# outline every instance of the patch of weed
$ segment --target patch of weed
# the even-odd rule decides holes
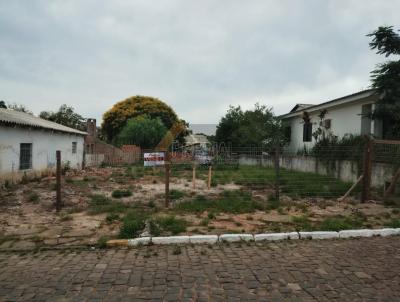
[[[27,197],[27,200],[30,202],[34,203],[38,203],[40,199],[40,197],[38,193],[34,192],[30,192]]]
[[[112,192],[112,197],[115,198],[120,198],[132,196],[132,192],[130,190],[126,189],[117,189]]]
[[[296,226],[296,230],[299,231],[309,231],[313,230],[313,227],[308,217],[309,216],[302,215],[304,216],[296,216],[292,217],[292,221]]]
[[[186,231],[186,228],[188,224],[186,220],[178,218],[172,215],[168,215],[170,216],[155,217],[154,222],[159,228],[161,232],[165,232],[169,233],[173,235],[177,235],[178,234]]]
[[[106,236],[101,236],[97,241],[97,247],[101,249],[103,249],[107,248],[107,241],[110,239]]]
[[[173,189],[169,191],[170,195],[170,199],[174,200],[179,199],[185,196],[185,192],[181,191],[182,190]]]
[[[136,211],[130,210],[123,219],[120,229],[119,237],[122,238],[136,238],[145,227],[145,222],[148,216],[145,212]]]
[[[387,226],[393,228],[400,228],[400,219],[392,219],[388,224],[387,222]]]
[[[106,219],[106,223],[110,224],[120,219],[120,216],[118,214],[114,213],[111,213],[107,214],[105,221]]]

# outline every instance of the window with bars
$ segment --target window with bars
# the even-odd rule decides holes
[[[72,154],[76,154],[77,152],[77,142],[72,142]]]
[[[20,146],[20,162],[19,169],[22,170],[31,169],[32,167],[32,144],[30,143],[21,143]]]

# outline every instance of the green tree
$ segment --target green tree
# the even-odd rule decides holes
[[[39,115],[40,118],[55,122],[71,128],[77,129],[82,131],[86,131],[86,119],[79,114],[75,112],[73,107],[67,106],[66,104],[62,104],[57,112],[46,111],[42,111]]]
[[[391,60],[377,65],[376,69],[371,72],[372,87],[376,89],[376,93],[380,96],[372,116],[374,118],[383,120],[383,128],[385,138],[400,138],[400,59],[396,60]],[[372,41],[369,44],[372,50],[376,49],[378,54],[382,54],[386,57],[393,55],[400,55],[400,35],[394,31],[392,26],[387,27],[380,27],[375,31],[367,35],[368,37],[372,37]]]
[[[143,115],[135,118],[129,119],[118,135],[114,140],[114,144],[118,145],[129,144],[133,144],[139,146],[143,149],[151,149],[157,146],[166,133],[167,129],[162,122],[160,118],[151,119],[148,115]]]
[[[256,104],[253,110],[243,111],[240,106],[236,107],[230,106],[225,116],[220,121],[217,127],[215,139],[218,142],[230,143],[235,147],[266,146],[270,146],[278,142],[282,144],[284,140],[284,136],[283,127],[280,120],[275,116],[270,108],[257,104]]]
[[[4,109],[8,109],[7,108],[5,101],[1,100],[0,103],[0,108]]]
[[[146,115],[150,118],[153,119],[159,118],[166,128],[170,128],[175,123],[180,121],[172,108],[160,100],[156,98],[145,96],[133,96],[115,104],[111,109],[104,113],[103,117],[102,130],[104,136],[110,143],[116,137],[126,124],[128,120],[139,116]]]

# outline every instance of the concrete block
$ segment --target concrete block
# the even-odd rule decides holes
[[[246,241],[250,241],[254,240],[254,236],[251,234],[224,234],[219,236],[219,241],[224,242],[231,242]]]
[[[328,231],[317,231],[313,232],[299,232],[300,236],[300,239],[328,239],[337,238],[339,237],[339,233],[338,232]]]
[[[299,234],[298,232],[291,232],[287,233],[288,235],[288,239],[294,240],[295,239],[300,239]]]
[[[339,231],[339,238],[343,238],[360,237],[371,237],[374,235],[374,231],[370,229],[362,229],[358,230],[347,230]]]
[[[190,242],[189,237],[190,236],[170,236],[168,237],[152,237],[152,242],[155,244],[183,244],[188,243]]]
[[[267,233],[263,234],[258,234],[254,235],[255,241],[263,241],[265,240],[269,241],[284,240],[288,239],[288,233]]]
[[[189,236],[190,243],[199,244],[215,244],[218,240],[218,235],[191,235],[193,236]]]
[[[389,236],[396,235],[400,234],[400,229],[390,228],[385,228],[381,229],[376,229],[372,230],[373,234],[373,236],[380,236],[384,237]]]
[[[150,244],[151,240],[151,237],[139,237],[141,238],[129,239],[128,242],[128,246],[135,246],[146,245]]]

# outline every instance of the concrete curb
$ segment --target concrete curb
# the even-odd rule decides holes
[[[143,237],[131,239],[111,240],[107,242],[107,247],[124,247],[128,246],[133,247],[144,245],[149,245],[154,244],[158,245],[179,244],[215,244],[219,242],[225,242],[276,241],[285,240],[308,239],[321,240],[325,239],[346,238],[355,238],[379,236],[385,237],[390,236],[400,235],[400,228],[384,228],[382,229],[371,229],[349,230],[345,230],[337,232],[331,231],[299,232],[276,233],[248,234],[226,234],[218,235],[203,235],[154,237]]]

